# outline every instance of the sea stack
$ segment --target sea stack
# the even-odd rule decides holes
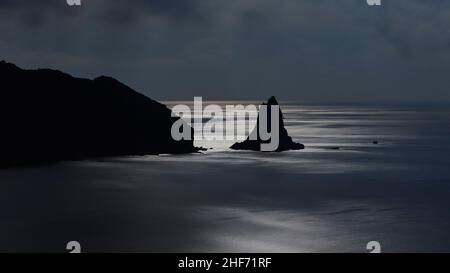
[[[284,124],[283,114],[280,107],[279,112],[279,143],[278,147],[274,152],[280,152],[290,150],[299,150],[304,149],[305,146],[303,144],[294,142],[290,136],[289,136]],[[246,150],[261,151],[261,143],[270,143],[270,140],[265,141],[260,139],[259,130],[260,114],[259,112],[257,124],[253,132],[249,135],[255,135],[258,137],[253,140],[249,137],[244,141],[233,144],[230,148],[236,150]],[[270,117],[270,112],[271,106],[279,105],[275,97],[273,95],[267,102],[261,105],[267,105],[268,110],[267,112]],[[266,119],[268,123],[266,128],[271,128],[270,119]]]

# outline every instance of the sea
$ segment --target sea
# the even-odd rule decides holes
[[[401,106],[303,105],[293,102],[281,102],[286,128],[293,140],[304,144],[306,149],[279,153],[229,150],[234,141],[196,139],[195,144],[209,149],[197,154],[133,156],[62,162],[49,165],[6,169],[0,170],[0,252],[68,252],[66,246],[69,241],[78,241],[83,252],[253,252],[262,253],[347,252],[366,253],[368,242],[378,241],[382,252],[450,252],[450,108],[442,106]],[[231,102],[219,102],[212,102],[223,107]],[[181,102],[166,102],[170,107]]]

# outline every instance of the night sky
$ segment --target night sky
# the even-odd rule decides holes
[[[56,68],[80,77],[94,78],[100,75],[113,76],[140,92],[160,100],[192,100],[193,96],[202,96],[206,99],[248,100],[263,100],[274,94],[281,100],[328,103],[359,102],[450,102],[450,0],[382,0],[382,7],[369,7],[364,0],[135,0],[84,0],[81,7],[69,7],[64,0],[0,0],[0,58],[26,68]]]

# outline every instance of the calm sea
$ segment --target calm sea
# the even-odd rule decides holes
[[[81,243],[83,251],[104,252],[366,252],[367,241],[379,241],[384,252],[414,251],[427,252],[450,252],[450,109],[434,107],[305,106],[286,103],[282,108],[288,132],[297,141],[306,145],[306,150],[277,153],[263,153],[228,150],[233,142],[196,140],[196,144],[213,149],[201,154],[110,158],[62,163],[40,167],[0,170],[0,251],[52,251],[65,252],[66,242],[75,240]]]

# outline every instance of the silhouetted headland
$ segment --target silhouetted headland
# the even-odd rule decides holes
[[[288,133],[284,125],[284,121],[283,114],[280,107],[279,114],[279,144],[278,149],[275,151],[278,152],[289,150],[299,150],[304,149],[304,144],[294,142]],[[250,134],[257,134],[257,140],[250,140],[250,136],[244,141],[233,144],[230,148],[236,150],[248,150],[261,151],[261,143],[269,143],[271,140],[265,141],[261,140],[259,133],[259,117],[258,115],[257,126],[253,129],[257,131]],[[267,102],[262,104],[268,106],[268,117],[270,117],[270,111],[272,105],[279,105],[275,97],[273,95]],[[270,118],[267,118],[268,122],[267,127],[270,132],[271,129]]]
[[[0,146],[0,167],[28,164],[38,164],[64,160],[123,155],[169,154],[197,152],[199,149],[193,146],[193,141],[174,141],[171,136],[171,126],[179,118],[171,116],[171,109],[137,92],[113,78],[102,76],[93,80],[76,78],[59,71],[50,69],[24,70],[10,63],[0,61],[0,119],[1,123]]]

